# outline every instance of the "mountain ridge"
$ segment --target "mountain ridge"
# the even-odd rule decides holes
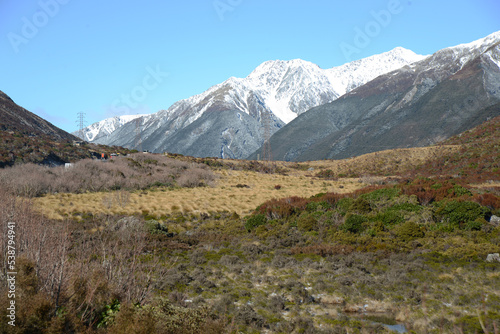
[[[206,148],[205,156],[221,156],[221,151],[234,152],[225,157],[243,158],[250,154],[264,142],[263,123],[270,118],[270,132],[273,133],[299,115],[313,107],[334,100],[349,90],[361,85],[379,74],[412,62],[416,60],[426,58],[403,48],[396,48],[388,52],[329,69],[322,69],[317,65],[304,60],[296,59],[287,61],[273,60],[262,63],[245,78],[232,77],[221,83],[211,87],[202,93],[176,102],[168,109],[141,118],[142,147],[155,152],[166,151],[187,154],[199,154],[200,150],[181,149],[176,143],[172,143],[173,138],[191,141],[192,138],[200,138],[197,144],[203,146],[207,136],[213,139],[216,148]],[[206,129],[203,133],[190,131],[186,128],[206,113],[216,112],[232,110],[232,116],[225,112],[231,120],[239,113],[246,113],[254,120],[248,119],[253,125],[245,125],[232,122],[228,124],[226,133],[237,133],[246,139],[229,138],[221,132],[216,135],[205,125],[200,127]],[[128,123],[124,124],[109,135],[94,135],[96,142],[113,145],[134,146],[134,139],[130,134],[134,132],[136,124]],[[237,143],[240,148],[237,153],[224,143],[229,142]],[[250,137],[247,129],[253,129]]]
[[[6,94],[0,90],[0,130],[7,131],[13,131],[33,136],[48,136],[58,140],[76,140],[77,138],[61,129],[58,128],[49,122],[42,118],[18,105]]]
[[[381,148],[398,148],[429,145],[466,130],[489,117],[497,116],[497,110],[487,108],[500,100],[500,68],[497,61],[500,57],[500,31],[477,41],[441,50],[422,60],[383,75],[351,91],[335,101],[312,109],[291,122],[283,129],[274,134],[271,140],[273,156],[280,160],[296,160],[339,159],[371,152]],[[258,150],[248,158],[256,158]]]

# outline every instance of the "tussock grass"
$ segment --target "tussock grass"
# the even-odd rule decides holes
[[[273,198],[281,198],[294,196],[309,197],[321,192],[349,193],[368,185],[383,183],[387,176],[400,174],[439,156],[459,151],[460,145],[443,145],[432,147],[388,150],[343,160],[332,160],[312,161],[299,163],[278,161],[273,163],[273,169],[280,172],[273,174],[251,170],[245,170],[251,162],[238,160],[222,160],[231,168],[211,167],[220,180],[212,181],[212,187],[181,188],[170,188],[162,187],[147,191],[120,190],[120,192],[105,192],[74,194],[51,194],[35,200],[38,207],[47,216],[59,219],[64,216],[79,212],[94,212],[110,214],[116,213],[135,214],[147,211],[152,215],[159,216],[176,212],[197,214],[224,211],[235,212],[241,215],[247,215],[259,205]]]
[[[371,153],[360,156],[342,160],[333,160],[315,161],[307,163],[313,168],[321,170],[319,171],[331,170],[334,176],[343,175],[353,176],[374,175],[380,175],[384,176],[404,174],[429,161],[445,155],[456,153],[461,149],[461,145],[443,145],[439,146],[388,150]],[[315,169],[314,173],[318,173]]]
[[[277,161],[273,163],[276,169],[287,173],[269,174],[242,169],[248,161],[227,160],[235,170],[219,169],[215,173],[220,179],[211,187],[184,188],[176,189],[163,187],[148,191],[139,191],[121,190],[117,192],[105,192],[74,194],[51,194],[35,200],[38,207],[44,214],[52,218],[60,219],[64,216],[79,212],[94,212],[110,214],[118,212],[126,214],[136,214],[146,210],[152,215],[159,216],[176,212],[197,214],[222,211],[236,212],[240,215],[247,215],[259,205],[271,199],[295,196],[308,197],[321,192],[350,193],[367,185],[385,182],[385,176],[405,170],[447,152],[458,150],[459,146],[446,146],[392,150],[367,154],[362,156],[344,160],[327,160],[298,163]],[[315,177],[325,175],[332,176],[326,179]],[[380,176],[366,176],[375,174]]]
[[[297,175],[291,175],[285,176],[259,173],[250,171],[225,171],[220,173],[220,179],[214,187],[167,189],[161,188],[147,192],[139,191],[127,191],[128,199],[126,205],[121,206],[115,201],[109,201],[118,196],[117,192],[106,192],[75,194],[53,194],[35,199],[36,206],[46,215],[52,218],[60,218],[65,215],[76,213],[92,212],[110,214],[121,212],[127,214],[136,214],[147,210],[151,215],[158,216],[173,212],[192,213],[197,214],[224,211],[235,212],[241,215],[248,214],[262,203],[270,199],[294,196],[310,197],[320,192],[331,191],[342,193],[351,192],[366,185],[355,178],[324,182],[320,179],[311,182],[311,178],[304,178]],[[241,188],[235,185],[245,183],[249,187]],[[275,190],[277,184],[281,185],[281,189]]]

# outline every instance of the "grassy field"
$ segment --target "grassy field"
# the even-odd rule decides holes
[[[334,181],[317,179],[300,175],[289,175],[265,174],[249,171],[224,171],[217,172],[219,178],[214,187],[180,188],[160,188],[152,190],[130,191],[123,190],[111,192],[106,192],[75,194],[70,193],[49,195],[35,199],[36,206],[46,215],[51,218],[61,219],[65,216],[80,213],[124,214],[129,215],[140,214],[145,212],[158,217],[176,212],[187,214],[193,214],[210,213],[222,211],[235,212],[241,215],[247,215],[262,203],[270,199],[293,196],[309,197],[321,192],[333,192],[342,193],[351,192],[367,185],[360,178],[345,178]]]
[[[459,145],[391,150],[373,153],[345,160],[327,160],[298,163],[286,162],[276,162],[272,165],[283,173],[277,174],[262,173],[256,171],[218,168],[215,172],[218,177],[214,186],[187,188],[159,187],[161,188],[134,191],[122,190],[110,192],[89,192],[81,194],[67,193],[51,194],[35,199],[36,206],[48,217],[58,219],[79,213],[122,214],[130,215],[146,213],[158,217],[174,213],[197,214],[223,211],[234,212],[240,215],[247,215],[259,205],[269,199],[295,196],[308,197],[324,192],[349,193],[366,186],[384,182],[388,176],[395,175],[443,154],[458,151]],[[248,163],[244,161],[227,160],[236,167]]]

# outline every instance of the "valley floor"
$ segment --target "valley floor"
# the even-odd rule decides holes
[[[59,219],[75,214],[88,212],[107,214],[141,214],[145,212],[155,216],[169,215],[173,213],[198,214],[225,211],[245,215],[250,214],[257,206],[270,199],[295,196],[308,197],[324,192],[349,193],[366,186],[396,179],[390,175],[413,167],[435,157],[457,151],[459,146],[445,146],[391,150],[373,153],[345,160],[328,160],[297,163],[285,162],[268,163],[280,173],[266,173],[245,169],[247,161],[227,160],[227,162],[235,165],[236,169],[220,169],[215,173],[219,176],[212,186],[192,188],[160,188],[153,190],[103,192],[78,194],[66,193],[52,194],[36,199],[36,204],[43,213],[49,217]]]
[[[32,166],[0,172],[0,179],[9,190],[0,193],[0,220],[18,222],[19,242],[24,245],[17,260],[19,305],[17,333],[234,333],[497,333],[500,326],[500,263],[494,256],[500,249],[500,190],[497,178],[472,178],[468,180],[455,175],[436,175],[425,177],[404,172],[427,165],[446,174],[440,163],[432,162],[461,154],[461,145],[386,151],[340,161],[286,162],[271,163],[147,155],[124,157],[112,163],[83,162],[70,170],[49,170]],[[0,316],[5,317],[7,294],[3,285],[0,292]],[[36,175],[24,183],[13,175],[27,174]],[[9,194],[37,194],[32,199]],[[88,183],[90,174],[98,181]],[[53,177],[54,182],[46,182],[46,176]],[[71,189],[88,189],[73,193]]]

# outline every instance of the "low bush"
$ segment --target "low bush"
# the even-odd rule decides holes
[[[355,213],[363,214],[368,213],[371,211],[371,206],[369,202],[363,197],[359,197],[353,201],[350,205],[348,211]]]
[[[436,182],[436,180],[425,178],[417,178],[406,184],[401,186],[403,193],[407,195],[415,195],[418,199],[419,203],[423,205],[427,205],[435,201],[440,201],[444,199],[456,199],[454,198],[468,199],[472,196],[472,192],[466,188],[458,184],[451,180],[447,179],[440,180],[440,182]]]
[[[318,244],[318,245],[299,247],[295,247],[290,250],[292,255],[306,254],[310,254],[317,255],[323,257],[338,255],[347,255],[352,253],[355,249],[353,246],[349,245],[338,244],[334,245],[328,244]]]
[[[417,238],[421,238],[424,237],[424,233],[421,228],[417,223],[413,222],[405,222],[397,227],[396,230],[396,235],[402,240],[406,242],[413,240]]]
[[[345,222],[340,227],[340,229],[353,233],[358,233],[362,231],[363,229],[363,225],[367,220],[367,218],[362,215],[352,214],[347,216]]]
[[[165,225],[155,220],[150,220],[146,222],[146,229],[150,234],[157,235],[162,235],[169,236],[172,234],[169,234],[168,229]]]
[[[385,210],[387,211],[379,212],[374,218],[374,220],[377,221],[382,222],[385,226],[389,226],[399,224],[403,222],[404,222],[404,218],[398,211],[390,210]]]
[[[206,307],[187,308],[183,307],[175,306],[165,299],[161,299],[154,304],[143,307],[128,305],[123,306],[117,314],[113,325],[109,327],[108,333],[133,333],[131,334],[140,333],[177,333],[196,334],[202,332],[208,334],[220,333],[223,329],[225,324],[218,320],[216,316],[212,316],[211,311]]]
[[[343,199],[339,199],[335,206],[336,210],[342,215],[345,215],[348,211],[353,201],[353,199],[351,198],[341,198]]]
[[[306,212],[301,215],[297,218],[297,227],[301,230],[306,232],[310,231],[317,230],[318,226],[318,218],[316,214]]]
[[[323,200],[324,201],[315,201],[309,202],[306,206],[306,211],[310,212],[321,211],[325,211],[331,208],[331,207],[330,203],[327,202]]]
[[[387,208],[388,211],[398,211],[415,212],[419,212],[424,208],[420,205],[406,202],[404,203],[396,204],[392,206]]]
[[[264,324],[264,320],[263,317],[256,313],[254,309],[250,306],[248,305],[244,305],[238,309],[235,316],[235,320],[241,323],[252,326],[257,328],[261,328]]]
[[[263,214],[256,214],[248,217],[244,225],[247,230],[247,231],[251,231],[257,227],[263,225],[267,223],[267,220],[265,215]]]
[[[488,223],[484,218],[477,218],[477,219],[473,221],[469,221],[469,222],[465,224],[465,229],[468,230],[474,231],[478,231],[482,229],[484,225]]]
[[[287,218],[301,212],[301,211],[305,210],[307,203],[308,205],[309,200],[301,197],[294,196],[286,198],[278,199],[273,199],[266,202],[257,208],[257,213],[265,215],[268,219],[278,219]]]
[[[382,188],[378,187],[380,188],[364,194],[360,196],[370,202],[377,202],[383,200],[390,200],[400,195],[401,191],[401,190],[395,187],[386,187]]]
[[[494,195],[490,193],[487,193],[483,194],[475,194],[472,200],[483,206],[488,207],[491,211],[495,210],[500,209],[500,197]]]
[[[60,192],[67,193],[76,193],[119,190],[123,189],[134,190],[155,187],[194,187],[210,185],[216,179],[215,174],[204,165],[180,161],[160,155],[154,155],[155,159],[149,158],[143,154],[136,154],[129,157],[119,157],[106,162],[99,160],[84,160],[77,162],[70,168],[60,167],[51,168],[32,164],[18,165],[0,170],[0,183],[12,192],[18,195],[29,197],[39,196],[43,194]]]
[[[482,206],[475,202],[450,200],[446,200],[438,203],[437,208],[435,213],[438,220],[444,221],[450,224],[452,227],[457,228],[466,229],[467,225],[479,218],[486,218],[492,212],[487,208]]]

